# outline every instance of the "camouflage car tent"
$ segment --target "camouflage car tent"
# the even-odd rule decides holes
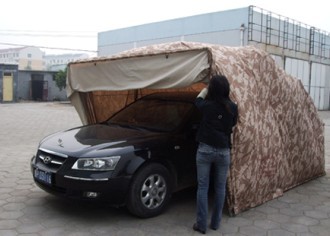
[[[227,201],[230,213],[236,214],[275,198],[282,196],[284,192],[305,182],[325,174],[324,147],[324,127],[311,98],[305,90],[300,80],[290,76],[282,69],[278,67],[272,57],[264,51],[253,46],[241,47],[230,47],[208,44],[185,42],[175,42],[136,48],[110,57],[98,58],[75,62],[69,64],[67,83],[67,94],[84,124],[99,122],[104,120],[116,111],[140,97],[146,94],[161,90],[172,91],[200,91],[203,86],[201,82],[209,81],[211,75],[217,73],[227,76],[231,85],[231,98],[238,104],[239,114],[239,120],[233,134],[232,161],[228,177],[227,192]]]

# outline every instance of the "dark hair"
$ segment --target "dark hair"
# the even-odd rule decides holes
[[[233,113],[232,112],[229,105],[230,98],[229,97],[230,91],[230,87],[229,83],[227,79],[224,75],[213,75],[209,83],[208,94],[208,98],[211,100],[215,101],[216,103],[224,105],[229,113]]]

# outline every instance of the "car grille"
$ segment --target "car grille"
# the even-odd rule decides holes
[[[55,172],[61,167],[68,157],[67,155],[59,153],[54,152],[49,150],[39,148],[37,155],[37,165],[53,172]]]

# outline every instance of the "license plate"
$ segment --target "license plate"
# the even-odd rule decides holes
[[[53,184],[52,183],[51,173],[47,172],[37,169],[35,169],[34,173],[34,177],[38,180],[49,185]]]

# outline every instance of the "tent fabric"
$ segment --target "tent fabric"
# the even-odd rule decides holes
[[[152,88],[157,89],[186,87],[196,82],[200,79],[198,75],[206,69],[209,68],[208,55],[207,51],[202,50],[190,51],[172,54],[164,54],[150,55],[143,57],[130,57],[122,59],[112,60],[110,64],[108,60],[102,61],[94,61],[87,63],[73,65],[70,69],[71,76],[69,78],[70,88],[74,91],[79,91],[83,92],[99,90],[126,90],[144,88]],[[84,78],[79,80],[73,80],[70,78]]]
[[[173,88],[177,89],[184,88],[201,81],[209,74],[210,62],[210,52],[206,49],[202,47],[194,49],[188,47],[177,52],[176,47],[171,47],[166,48],[162,47],[143,50],[130,51],[129,53],[122,54],[109,58],[99,58],[86,61],[82,61],[70,64],[68,72],[67,85],[66,87],[68,96],[75,106],[81,119],[84,124],[89,123],[89,116],[84,109],[79,92],[104,91],[128,91],[136,89],[164,89]]]
[[[231,98],[237,103],[239,112],[239,119],[233,133],[233,142],[230,171],[228,175],[227,190],[227,202],[230,213],[236,214],[275,198],[282,196],[284,192],[296,186],[325,174],[324,143],[324,126],[310,97],[299,80],[287,74],[278,66],[270,55],[264,51],[253,46],[239,47],[229,47],[218,45],[188,42],[174,42],[143,47],[130,50],[108,58],[98,58],[70,63],[68,72],[67,87],[68,95],[84,123],[88,122],[87,115],[109,106],[109,102],[99,106],[106,96],[110,96],[113,103],[120,102],[135,91],[139,91],[140,95],[154,89],[167,89],[200,90],[202,86],[195,86],[201,82],[207,82],[213,74],[224,74],[228,79],[231,86]],[[99,100],[92,96],[97,91],[104,91],[103,98]],[[86,93],[91,96],[89,106],[86,99],[82,99]],[[122,96],[112,96],[119,91],[126,91]]]

